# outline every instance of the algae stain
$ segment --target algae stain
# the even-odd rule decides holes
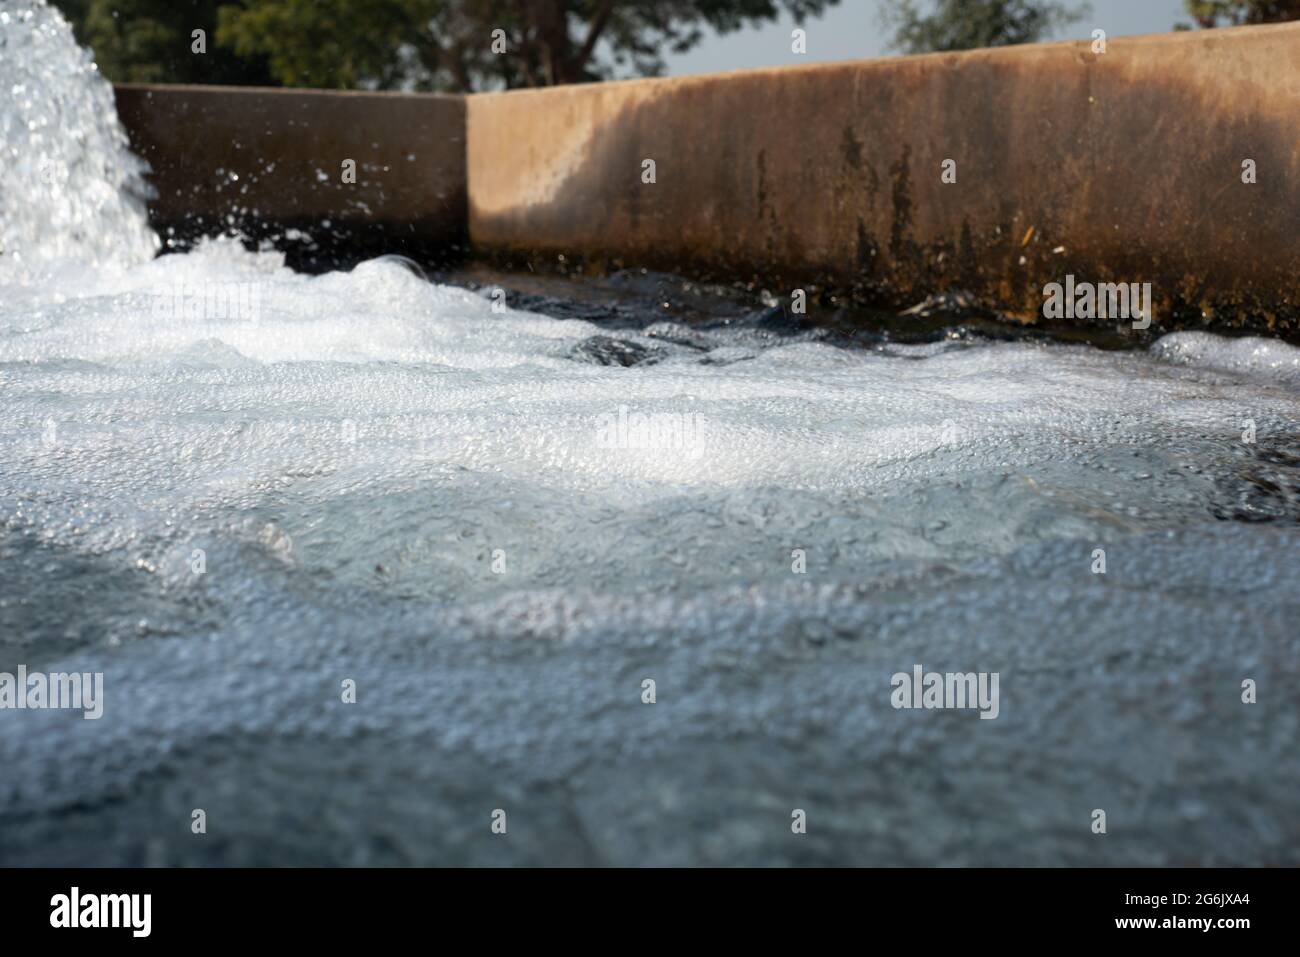
[[[911,195],[910,172],[910,146],[905,146],[901,157],[893,166],[891,170],[893,181],[892,199],[893,203],[893,217],[891,228],[890,251],[896,265],[901,263],[908,233],[911,227],[913,203]]]
[[[841,149],[845,163],[852,171],[861,172],[863,163],[863,142],[859,140],[851,127],[846,126],[843,131],[843,135],[841,143]]]

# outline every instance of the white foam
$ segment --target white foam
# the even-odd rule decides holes
[[[7,399],[2,462],[10,500],[40,500],[46,534],[70,547],[123,545],[144,528],[173,536],[183,531],[164,516],[191,514],[190,537],[216,531],[227,515],[281,482],[319,514],[312,527],[349,526],[383,505],[351,498],[362,486],[378,497],[425,488],[432,497],[450,473],[491,477],[505,499],[556,497],[556,509],[595,521],[605,510],[704,495],[701,516],[730,497],[771,489],[799,490],[825,514],[906,487],[939,487],[959,476],[1014,475],[1065,469],[1087,516],[1103,511],[1164,513],[1170,506],[1168,480],[1126,488],[1114,504],[1113,474],[1089,469],[1100,458],[1126,457],[1120,476],[1169,468],[1179,442],[1198,441],[1234,449],[1248,418],[1263,440],[1286,439],[1300,408],[1293,390],[1276,388],[1290,373],[1284,345],[1254,345],[1252,379],[1225,385],[1209,371],[1241,364],[1242,341],[1197,338],[1198,365],[1171,365],[1159,346],[1152,356],[1022,342],[929,349],[925,358],[843,350],[812,342],[778,343],[742,363],[702,364],[697,350],[667,345],[663,362],[625,369],[576,362],[568,353],[599,326],[509,310],[494,312],[490,301],[466,290],[429,284],[389,259],[314,278],[287,270],[279,253],[248,253],[231,240],[108,272],[51,302],[40,288],[0,306],[0,360]],[[644,549],[687,549],[699,530],[664,520]],[[669,427],[663,435],[610,435],[607,424],[620,418],[657,417]],[[1002,548],[1053,533],[1051,522],[997,533]],[[582,546],[579,520],[571,542],[559,528],[534,532],[556,552]],[[956,515],[949,534],[970,543],[987,533],[988,515],[968,526]],[[926,525],[925,512],[903,503],[893,523]],[[1021,505],[1038,500],[1040,492],[1024,486]],[[418,535],[421,520],[391,532]],[[231,305],[240,298],[256,307],[241,313]],[[635,577],[636,555],[621,566]],[[92,506],[94,522],[77,519]]]
[[[1300,349],[1279,340],[1251,337],[1227,339],[1203,332],[1185,331],[1166,335],[1152,346],[1152,354],[1165,361],[1215,370],[1246,373],[1267,378],[1295,387],[1300,387]]]

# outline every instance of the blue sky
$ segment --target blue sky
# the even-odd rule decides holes
[[[886,32],[880,21],[878,0],[843,0],[822,18],[805,23],[808,34],[808,55],[798,56],[790,51],[790,32],[795,26],[789,18],[759,29],[751,29],[721,37],[712,35],[689,53],[669,58],[669,76],[801,63],[878,57],[888,55]],[[1053,39],[1086,38],[1098,27],[1106,30],[1109,37],[1169,31],[1175,23],[1188,21],[1182,0],[1092,0],[1092,14],[1059,34]]]

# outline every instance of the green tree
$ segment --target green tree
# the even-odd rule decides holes
[[[1185,8],[1198,27],[1208,28],[1300,20],[1300,0],[1185,0]]]
[[[288,86],[387,89],[405,85],[415,88],[433,86],[429,68],[435,73],[440,63],[433,30],[446,15],[450,5],[440,0],[249,0],[242,4],[222,4],[218,16],[218,43],[244,58],[266,57],[275,82]]]
[[[1056,0],[932,0],[930,13],[923,13],[914,0],[883,0],[882,11],[884,19],[894,32],[892,47],[906,53],[949,51],[1029,43],[1045,39],[1056,29],[1080,19],[1089,12],[1089,5],[1069,6]]]
[[[664,52],[683,52],[702,40],[706,27],[722,33],[775,19],[784,10],[801,22],[835,4],[840,0],[365,0],[246,0],[221,10],[219,41],[241,55],[267,57],[276,79],[286,85],[395,87],[465,91],[488,88],[549,85],[603,79],[619,73],[656,76],[664,71]]]
[[[231,83],[261,85],[272,82],[265,57],[258,55],[245,56],[220,48],[216,42],[218,7],[241,5],[210,0],[52,0],[71,23],[79,41],[93,48],[101,73],[116,82]],[[204,30],[205,54],[193,53],[194,30]]]
[[[59,9],[66,18],[77,28],[84,20],[89,8],[91,0],[52,0],[50,5]]]

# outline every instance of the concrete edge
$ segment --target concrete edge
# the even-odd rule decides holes
[[[949,290],[1032,323],[1039,318],[1051,282],[1151,284],[1157,329],[1198,325],[1292,335],[1300,328],[1300,135],[1300,23],[1114,38],[1099,56],[1091,40],[470,95],[120,84],[118,106],[134,147],[154,166],[159,193],[150,214],[164,229],[201,233],[228,226],[318,228],[327,219],[339,245],[403,251],[426,258],[455,250],[543,267],[560,259],[600,269],[642,265],[817,297],[901,307]],[[344,184],[331,174],[345,156],[357,160],[358,182]],[[1114,316],[1071,317],[1071,323],[1113,325]],[[1240,182],[1245,159],[1256,162],[1256,183]],[[281,156],[274,170],[255,169],[256,156]],[[656,182],[641,182],[645,159],[656,160]],[[955,162],[956,182],[940,181],[944,160]],[[228,183],[231,169],[244,170],[236,196]]]

